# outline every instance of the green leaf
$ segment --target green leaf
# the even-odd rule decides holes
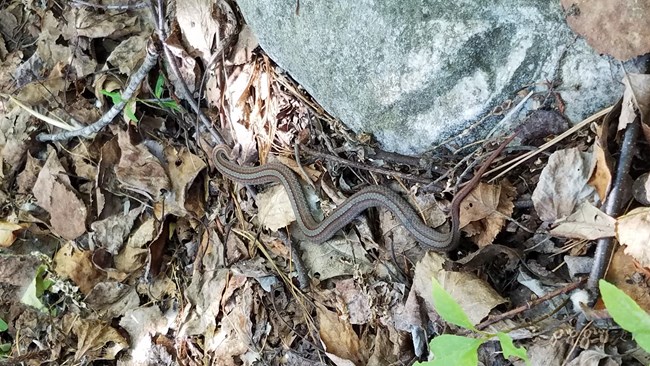
[[[621,290],[606,281],[601,279],[599,282],[599,286],[602,298],[609,313],[617,324],[627,331],[631,332],[637,342],[646,352],[650,352],[650,315],[643,310],[636,302]]]
[[[433,299],[436,310],[441,317],[447,322],[471,330],[475,330],[474,326],[458,303],[452,298],[450,294],[446,292],[436,278],[432,278],[433,290]]]
[[[176,101],[170,100],[172,101],[163,101],[161,104],[165,107],[171,109],[175,111],[180,111],[180,108]]]
[[[5,344],[0,344],[0,356],[7,355],[10,353],[11,349],[11,343],[3,343]]]
[[[128,118],[133,122],[138,122],[138,120],[134,113],[136,102],[135,100],[132,100],[127,103],[124,111],[125,115]]]
[[[476,366],[478,363],[478,347],[485,341],[482,339],[477,339],[453,335],[440,335],[432,340],[429,345],[431,351],[435,357],[434,360],[422,363],[418,365],[437,366],[445,366],[449,365],[464,366]]]
[[[157,98],[161,98],[163,90],[164,82],[165,80],[163,74],[159,74],[156,84],[154,92],[155,97]]]
[[[512,356],[518,357],[526,362],[526,365],[530,365],[530,362],[527,356],[526,348],[522,347],[516,347],[513,343],[513,339],[507,334],[499,332],[496,334],[500,342],[503,353],[506,359]]]
[[[41,311],[46,311],[47,309],[40,299],[44,292],[51,286],[52,282],[48,280],[44,280],[44,276],[46,271],[46,265],[42,265],[37,268],[34,279],[31,281],[21,299],[21,302],[25,304],[33,307]]]
[[[0,319],[0,332],[3,332],[7,330],[8,328],[8,324],[2,319]]]
[[[101,90],[101,93],[111,98],[113,104],[117,104],[121,102],[122,100],[121,94],[116,92],[110,92],[106,90]]]

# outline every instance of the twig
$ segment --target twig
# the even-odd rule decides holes
[[[148,3],[145,1],[139,3],[129,4],[107,5],[90,3],[82,0],[71,0],[70,3],[72,5],[83,6],[100,9],[114,10],[118,10],[139,9],[144,8],[148,6]]]
[[[501,165],[486,173],[486,174],[490,174],[498,170],[505,169],[505,170],[490,180],[489,183],[501,177],[511,170],[528,160],[541,153],[550,147],[574,133],[590,123],[605,115],[611,111],[614,107],[613,106],[604,109],[592,115],[563,133],[552,140],[544,144],[537,149],[521,156]],[[509,168],[505,168],[509,166]]]
[[[620,215],[623,206],[622,202],[628,177],[628,173],[630,169],[632,160],[636,152],[636,144],[640,130],[640,118],[637,116],[633,122],[626,127],[621,146],[621,152],[618,161],[616,173],[611,189],[604,206],[604,212],[612,217],[616,217]],[[598,240],[594,257],[594,263],[589,277],[588,286],[589,289],[597,289],[599,280],[604,277],[607,268],[613,253],[613,237],[603,238]]]
[[[154,44],[150,41],[147,46],[147,52],[143,63],[129,81],[128,85],[122,93],[120,102],[112,106],[99,120],[92,124],[83,128],[71,131],[67,131],[56,134],[40,134],[36,137],[38,141],[60,141],[67,140],[74,137],[83,137],[87,138],[95,134],[110,124],[117,115],[121,112],[144,78],[156,63],[159,55],[158,51]]]
[[[299,147],[308,154],[354,168],[365,170],[377,173],[401,178],[419,183],[426,184],[432,183],[432,180],[425,178],[388,169],[373,167],[366,164],[359,163],[344,159],[337,156],[324,153],[314,150],[303,145]]]
[[[549,293],[524,305],[518,307],[502,314],[492,317],[481,323],[475,327],[480,330],[485,328],[490,325],[500,321],[504,319],[510,318],[516,315],[532,308],[550,299],[569,292],[573,290],[582,286],[588,279],[584,278],[579,281],[568,285],[564,287]]]
[[[199,105],[194,99],[190,90],[180,72],[175,57],[166,44],[167,36],[167,32],[165,26],[163,7],[164,5],[162,0],[152,0],[150,3],[150,11],[153,18],[157,34],[161,41],[163,50],[168,67],[176,78],[181,89],[176,91],[182,99],[184,99],[190,106],[192,110],[196,113],[204,127],[211,135],[216,144],[224,144],[225,141],[220,133],[213,126],[210,120],[202,111]],[[230,44],[223,44],[221,48],[216,53],[217,55],[223,52]]]

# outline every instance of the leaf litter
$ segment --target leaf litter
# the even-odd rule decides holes
[[[403,364],[428,358],[428,343],[435,335],[463,333],[440,318],[432,298],[432,277],[458,302],[474,326],[504,331],[529,349],[528,357],[536,364],[591,364],[599,360],[613,361],[631,343],[616,329],[590,324],[588,333],[573,334],[572,316],[583,311],[564,294],[489,324],[507,311],[526,306],[530,300],[551,294],[589,271],[594,250],[587,240],[615,236],[621,245],[614,251],[606,278],[631,296],[646,311],[650,310],[647,201],[637,200],[623,216],[613,218],[599,210],[612,188],[613,144],[620,130],[639,118],[646,136],[650,83],[645,75],[628,74],[618,124],[612,111],[589,132],[576,133],[570,142],[555,143],[550,154],[517,169],[497,184],[481,183],[461,205],[461,221],[466,242],[446,258],[421,248],[390,212],[379,208],[354,221],[341,235],[320,245],[301,240],[286,193],[276,185],[254,195],[247,188],[221,179],[212,168],[208,140],[175,92],[185,82],[193,94],[201,92],[213,122],[239,147],[238,164],[278,160],[312,182],[315,190],[308,194],[317,214],[326,213],[365,182],[390,185],[405,194],[431,227],[443,227],[454,184],[418,186],[402,181],[390,182],[371,169],[376,165],[422,173],[422,166],[374,158],[368,136],[354,135],[325,113],[259,49],[254,36],[227,2],[195,2],[195,7],[180,7],[172,17],[178,22],[165,42],[179,66],[180,76],[156,67],[114,124],[94,137],[50,145],[36,141],[36,133],[53,131],[44,121],[51,119],[67,129],[95,121],[115,102],[106,96],[122,90],[145,56],[145,48],[153,28],[145,9],[114,10],[82,6],[74,1],[60,9],[6,1],[0,8],[0,160],[0,198],[3,203],[0,237],[0,319],[9,324],[0,341],[11,345],[10,360],[37,365],[46,360],[73,363],[105,361],[124,364],[296,364],[372,365]],[[292,142],[299,138],[307,145],[369,164],[366,171],[304,154],[296,164]],[[460,157],[429,157],[429,166],[444,166],[455,179]],[[580,348],[578,358],[556,357],[560,350]],[[309,282],[300,284],[297,259],[305,266]],[[641,179],[649,168],[641,163],[632,172]],[[508,363],[501,355],[488,354],[483,362],[496,358]],[[238,33],[232,48],[220,51]],[[287,227],[285,240],[274,233]],[[530,205],[517,206],[517,200],[527,199]]]

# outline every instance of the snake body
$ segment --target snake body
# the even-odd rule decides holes
[[[471,180],[455,196],[451,206],[451,229],[447,232],[440,232],[426,225],[411,205],[397,193],[383,186],[369,186],[352,195],[333,212],[321,222],[317,222],[312,215],[307,203],[302,187],[293,171],[281,164],[271,163],[256,167],[240,166],[229,159],[231,151],[227,145],[219,145],[213,149],[213,161],[218,171],[229,179],[244,184],[254,185],[275,182],[281,183],[286,190],[296,217],[297,224],[308,239],[317,243],[324,242],[332,237],[365,210],[372,207],[383,207],[391,211],[404,227],[423,245],[434,251],[445,252],[452,250],[458,243],[460,234],[459,227],[459,204],[475,186],[483,173],[494,159],[505,147],[512,137],[500,145],[487,160]]]

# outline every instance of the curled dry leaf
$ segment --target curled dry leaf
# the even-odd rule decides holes
[[[644,279],[650,277],[650,269],[643,269],[638,266],[638,262],[635,262],[634,258],[624,253],[625,246],[618,246],[609,265],[605,280],[613,284],[634,299],[637,304],[647,312],[650,312],[650,286]]]
[[[321,305],[316,306],[319,323],[319,334],[327,355],[329,356],[336,365],[362,365],[366,364],[368,357],[367,353],[368,349],[364,347],[361,341],[349,322],[338,316],[338,314],[327,309]]]
[[[423,299],[427,306],[427,311],[432,312],[436,309],[431,295],[433,286],[431,279],[435,276],[445,290],[457,301],[468,316],[472,323],[476,324],[486,317],[494,307],[507,301],[502,297],[487,283],[472,273],[464,272],[453,272],[444,270],[443,267],[444,258],[436,253],[428,252],[416,266],[413,284],[413,290]]]
[[[650,173],[645,173],[634,180],[633,185],[633,195],[636,201],[644,205],[650,205]]]
[[[556,222],[554,227],[550,232],[551,235],[569,238],[578,239],[594,240],[605,237],[610,237],[615,235],[615,226],[616,220],[603,212],[588,202],[583,202],[574,213],[567,217]]]
[[[513,201],[516,191],[508,181],[504,180],[501,184],[491,185],[493,184],[480,183],[468,196],[461,204],[460,211],[460,224],[474,242],[481,247],[491,244],[501,230],[507,219],[512,214],[514,207]]]
[[[164,210],[178,216],[185,216],[189,210],[195,217],[202,217],[204,213],[204,209],[203,205],[205,193],[203,188],[204,184],[197,178],[207,165],[197,155],[193,154],[185,147],[178,149],[171,147],[166,147],[164,153],[166,162],[165,166],[171,185],[172,194],[165,196],[165,205]]]
[[[183,42],[187,44],[189,53],[193,56],[199,56],[207,63],[209,62],[215,49],[221,46],[221,44],[214,45],[215,40],[222,40],[227,38],[235,29],[235,17],[233,11],[223,2],[215,2],[208,0],[187,0],[182,3],[184,4],[176,9],[176,18],[183,37]]]
[[[594,171],[588,182],[588,185],[593,186],[598,194],[601,202],[604,202],[612,180],[612,175],[610,165],[607,161],[607,155],[597,139],[593,145],[596,164]]]
[[[0,221],[0,246],[5,248],[11,246],[16,239],[20,231],[29,226],[28,224],[19,224],[2,221]]]
[[[650,116],[650,75],[638,74],[630,73],[632,74],[626,74],[622,80],[625,86],[621,114],[619,120],[618,131],[623,130],[628,124],[633,122],[638,112],[642,119],[646,140],[650,141],[648,131],[650,127],[646,125]]]
[[[550,157],[547,166],[543,169],[537,186],[532,195],[533,204],[540,218],[545,221],[550,222],[569,215],[573,212],[576,205],[593,197],[595,192],[595,188],[587,184],[591,177],[596,165],[596,158],[593,148],[586,152],[582,152],[577,147],[555,151]]]
[[[626,246],[625,253],[636,259],[643,267],[650,267],[650,207],[642,207],[633,210],[625,215],[618,218],[617,227],[617,239],[621,244]]]

